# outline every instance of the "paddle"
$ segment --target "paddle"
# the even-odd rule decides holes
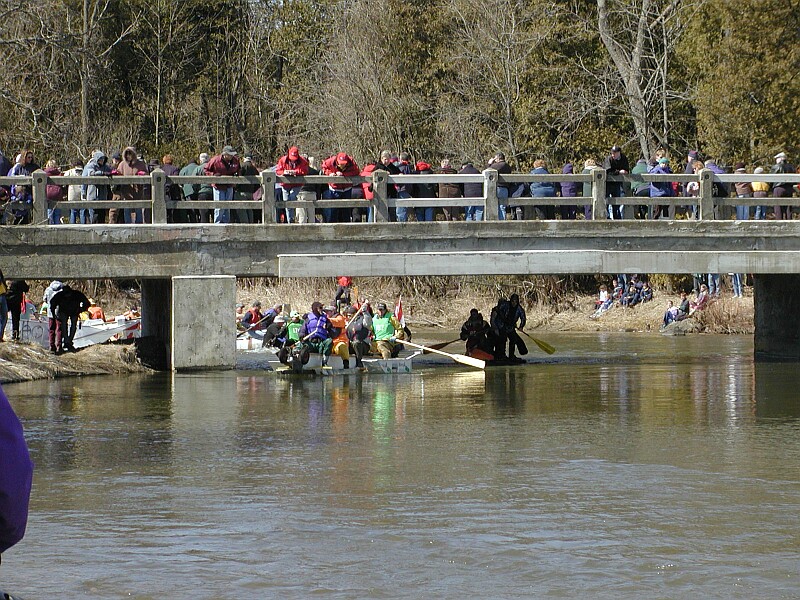
[[[248,328],[241,332],[237,333],[237,338],[240,337],[245,334],[256,328],[259,324],[268,318],[273,315],[266,315],[258,321],[250,326]]]
[[[453,340],[441,343],[435,344],[430,345],[429,348],[433,350],[440,350],[447,346],[456,342],[461,341],[461,337]]]
[[[457,362],[480,369],[485,369],[485,361],[462,355],[453,354],[407,341],[408,340],[397,340],[400,343],[426,351],[428,351],[448,357]]]
[[[556,350],[553,346],[546,342],[542,340],[535,338],[523,330],[521,329],[517,329],[524,334],[534,342],[540,349],[548,354],[553,354]]]

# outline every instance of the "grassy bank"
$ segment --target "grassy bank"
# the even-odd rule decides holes
[[[106,344],[89,346],[75,353],[68,353],[56,356],[37,344],[25,343],[15,343],[7,341],[0,344],[0,382],[6,383],[74,376],[148,372],[149,370],[140,364],[133,344]]]

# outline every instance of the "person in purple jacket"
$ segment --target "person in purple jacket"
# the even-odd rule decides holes
[[[0,555],[23,538],[27,523],[29,502],[32,482],[33,464],[30,458],[23,434],[22,427],[7,398],[0,387]]]
[[[573,181],[568,181],[566,182],[560,182],[560,186],[561,196],[565,198],[572,198],[577,197],[577,182]],[[577,205],[560,205],[560,212],[562,219],[572,220],[576,219],[577,213]],[[562,169],[562,174],[574,174],[574,168],[572,162],[567,162]]]

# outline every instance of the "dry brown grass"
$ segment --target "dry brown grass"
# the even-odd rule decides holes
[[[75,353],[67,353],[60,356],[56,356],[37,344],[6,342],[0,343],[0,382],[4,383],[72,376],[144,372],[150,371],[139,363],[134,344],[106,344],[90,346]]]

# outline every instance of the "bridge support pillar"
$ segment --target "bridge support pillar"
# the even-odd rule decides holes
[[[232,276],[206,276],[200,277],[181,276],[172,278],[171,295],[171,344],[170,363],[173,370],[178,371],[216,369],[231,369],[235,367],[235,338],[232,313],[236,296],[236,278]]]
[[[755,358],[756,362],[800,362],[800,275],[792,274],[759,274],[754,277],[754,310],[755,332],[754,338]]]

